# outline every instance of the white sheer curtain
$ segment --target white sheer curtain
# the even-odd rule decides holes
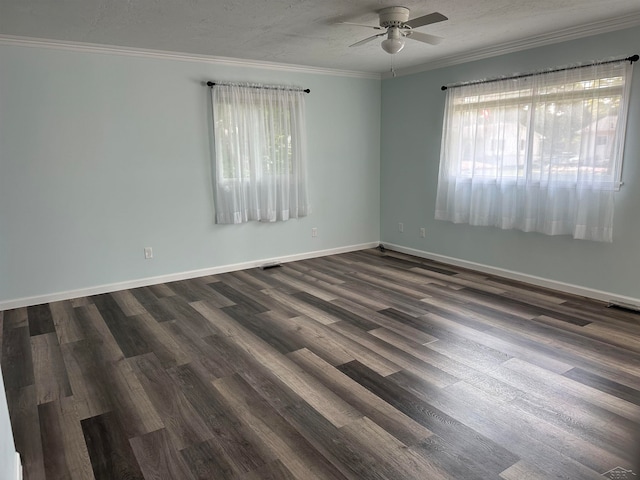
[[[571,235],[577,239],[612,242],[614,195],[620,184],[625,127],[632,67],[629,62],[620,61],[545,73],[514,79],[506,79],[451,88],[447,90],[435,219],[555,235]]]
[[[231,84],[213,86],[211,90],[213,110],[215,150],[215,206],[217,223],[241,223],[253,220],[268,222],[282,221],[310,214],[307,186],[306,133],[304,93],[298,90],[257,85]]]

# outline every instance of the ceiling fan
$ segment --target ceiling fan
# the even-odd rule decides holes
[[[404,39],[408,38],[433,45],[439,44],[443,39],[437,36],[415,31],[414,29],[423,26],[447,20],[449,19],[440,13],[436,12],[409,20],[410,11],[407,7],[395,6],[385,8],[379,11],[379,26],[365,25],[347,22],[340,22],[344,24],[360,26],[384,31],[369,37],[350,45],[350,47],[356,47],[367,43],[379,37],[386,35],[386,39],[382,41],[381,46],[387,53],[392,54],[398,53],[404,46]]]

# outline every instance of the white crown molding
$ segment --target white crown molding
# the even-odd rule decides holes
[[[158,284],[242,270],[268,265],[284,263],[319,257],[344,253],[377,247],[380,243],[377,241],[329,249],[258,260],[169,274],[83,288],[73,290],[0,301],[0,311],[40,304],[77,298]]]
[[[592,23],[532,37],[522,40],[514,41],[474,50],[461,54],[448,56],[420,65],[396,70],[396,76],[404,76],[441,68],[516,52],[591,36],[634,27],[640,25],[640,13],[638,13]],[[390,78],[393,74],[386,72],[381,75],[383,79]]]
[[[480,272],[552,289],[562,292],[594,299],[610,303],[640,307],[640,298],[630,297],[568,283],[558,281],[479,263],[468,261],[461,259],[406,247],[399,245],[382,243],[389,250],[394,251],[469,269]]]
[[[333,69],[273,62],[213,56],[167,51],[134,48],[57,40],[7,35],[0,35],[0,45],[27,47],[35,47],[98,54],[106,54],[172,60],[204,63],[228,66],[255,68],[289,72],[372,79],[381,79],[380,74],[354,71]]]

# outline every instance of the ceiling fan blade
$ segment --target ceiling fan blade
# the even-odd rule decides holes
[[[347,25],[364,27],[379,30],[385,30],[385,28],[384,27],[368,25],[356,23],[348,22],[336,22],[339,24]]]
[[[449,18],[437,12],[435,12],[430,14],[419,17],[412,19],[404,24],[412,28],[416,28],[427,25],[447,20]]]
[[[445,39],[441,37],[411,30],[406,32],[405,36],[414,40],[433,45],[436,45],[440,43]]]
[[[349,45],[349,47],[353,47],[362,45],[367,43],[381,36],[386,35],[386,32],[383,32],[364,39],[351,45]]]

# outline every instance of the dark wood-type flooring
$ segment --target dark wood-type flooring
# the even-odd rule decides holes
[[[589,300],[396,253],[369,250],[284,264],[271,270],[254,269],[0,312],[1,361],[16,446],[23,458],[26,479],[278,479],[490,479],[523,480],[633,478],[630,470],[638,473],[640,417],[640,316]]]

